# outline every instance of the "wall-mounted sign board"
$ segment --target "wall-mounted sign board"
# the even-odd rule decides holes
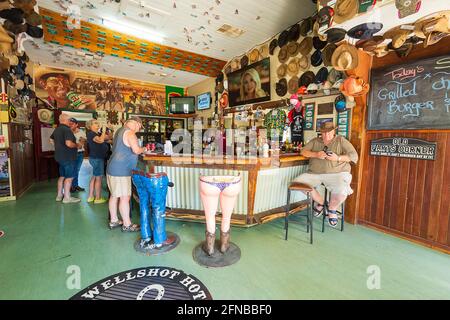
[[[423,129],[450,129],[450,54],[416,61],[401,65],[396,65],[381,69],[374,70],[371,75],[371,92],[368,109],[368,130]]]
[[[370,141],[370,155],[375,156],[382,156],[404,158],[408,158],[424,160],[435,160],[436,154],[437,144],[435,143],[413,138],[397,137],[393,137],[389,138],[384,138]]]

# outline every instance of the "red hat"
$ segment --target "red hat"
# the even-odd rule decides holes
[[[345,79],[341,87],[340,86],[340,91],[346,96],[354,96],[352,97],[360,96],[364,95],[368,93],[370,87],[362,78],[355,76],[352,75]]]
[[[307,88],[306,86],[302,86],[298,89],[297,93],[301,95],[306,95],[308,93]]]

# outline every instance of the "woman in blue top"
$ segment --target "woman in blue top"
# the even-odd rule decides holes
[[[104,169],[104,165],[108,150],[108,146],[106,140],[109,138],[106,134],[106,128],[103,124],[101,132],[99,134],[100,124],[97,120],[91,120],[87,122],[86,126],[89,131],[87,133],[87,139],[89,154],[89,161],[93,169],[93,175],[91,178],[89,186],[89,193],[88,202],[92,202],[96,204],[104,203],[108,200],[101,197],[102,178],[105,174]],[[95,197],[93,196],[95,191]]]

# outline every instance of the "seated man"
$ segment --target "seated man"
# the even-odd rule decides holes
[[[350,186],[352,177],[351,172],[350,162],[356,163],[358,159],[358,155],[355,149],[350,142],[343,137],[335,135],[335,125],[331,122],[325,122],[320,126],[321,137],[313,139],[303,147],[301,154],[309,159],[309,168],[307,173],[302,174],[293,181],[305,184],[315,188],[323,183],[327,189],[331,192],[331,197],[328,204],[324,203],[324,199],[316,189],[310,194],[315,203],[313,208],[315,217],[322,216],[323,208],[328,205],[328,222],[330,226],[335,227],[338,223],[338,218],[336,212],[337,208],[344,202],[347,196],[354,193]]]

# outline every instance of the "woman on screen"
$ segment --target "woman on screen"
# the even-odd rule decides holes
[[[237,100],[238,102],[242,102],[250,100],[267,96],[267,94],[261,87],[261,80],[259,75],[257,71],[253,68],[251,68],[244,73],[241,78],[240,92],[240,96]]]

